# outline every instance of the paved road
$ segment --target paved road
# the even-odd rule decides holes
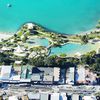
[[[90,88],[87,88],[88,87],[84,88],[84,87],[81,87],[81,88],[80,87],[70,87],[70,88],[69,87],[62,87],[62,86],[59,86],[59,87],[58,86],[49,86],[48,84],[47,86],[42,86],[42,85],[39,85],[39,86],[37,85],[36,86],[31,86],[31,87],[20,87],[20,86],[12,86],[7,89],[11,91],[16,91],[17,90],[17,91],[27,91],[27,92],[31,92],[31,91],[58,91],[58,92],[66,92],[66,93],[91,94],[97,92],[97,89],[100,90],[100,87],[90,87]],[[96,89],[96,88],[98,88]]]
[[[100,92],[100,86],[75,86],[69,87],[61,85],[63,86],[59,86],[47,85],[36,85],[29,87],[21,86],[15,85],[17,86],[13,85],[9,87],[8,88],[8,89],[7,88],[3,89],[0,90],[1,91],[8,90],[9,92],[9,90],[12,91],[17,91],[15,90],[20,91],[56,91],[61,92],[72,93],[85,94],[89,94],[94,93],[98,91]]]

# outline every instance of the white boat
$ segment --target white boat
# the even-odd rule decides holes
[[[7,7],[11,7],[12,5],[11,4],[7,4]]]

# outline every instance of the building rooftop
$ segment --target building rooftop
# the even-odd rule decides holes
[[[1,70],[0,79],[3,80],[9,80],[11,73],[12,66],[7,66],[3,65],[2,67],[1,65]],[[5,69],[6,69],[6,70],[5,71]]]

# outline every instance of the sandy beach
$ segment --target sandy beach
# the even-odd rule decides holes
[[[100,29],[94,28],[93,29],[86,31],[84,31],[77,34],[80,35],[91,34],[92,31],[92,33],[96,32],[100,32]]]
[[[6,39],[11,37],[12,35],[13,37],[13,34],[9,34],[1,32],[0,33],[0,42],[1,40],[2,39]]]

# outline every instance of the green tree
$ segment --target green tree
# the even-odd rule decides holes
[[[25,43],[27,39],[27,36],[25,34],[23,38],[22,37],[22,42],[24,42]]]
[[[57,65],[56,62],[57,55],[53,55],[48,57],[45,59],[45,65],[48,66],[56,66]]]
[[[44,66],[44,57],[40,56],[35,58],[30,58],[28,62],[29,62],[30,65],[36,66],[40,67],[38,66]]]
[[[83,35],[82,37],[81,35],[81,41],[84,43],[88,43],[88,36],[87,35]]]
[[[67,54],[63,53],[61,54],[60,55],[61,58],[66,58],[67,56]]]

